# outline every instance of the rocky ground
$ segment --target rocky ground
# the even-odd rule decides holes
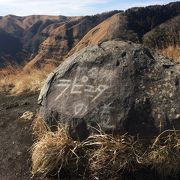
[[[37,101],[38,93],[24,94],[17,96],[10,96],[4,93],[0,93],[0,180],[27,180],[31,179],[31,172],[30,148],[33,142],[32,138],[31,125],[31,121],[26,121],[19,118],[23,113],[27,111],[31,111],[35,113],[38,109]]]

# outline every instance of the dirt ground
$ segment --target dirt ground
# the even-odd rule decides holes
[[[32,176],[30,171],[31,171],[30,148],[33,142],[32,138],[31,127],[31,122],[26,122],[18,119],[26,111],[31,111],[35,113],[38,109],[37,101],[38,93],[24,94],[17,96],[11,96],[1,93],[0,94],[0,180],[30,180]]]
[[[33,143],[32,126],[32,120],[28,121],[21,120],[20,118],[24,112],[29,111],[33,112],[35,115],[39,109],[37,102],[39,92],[35,93],[23,94],[16,96],[11,96],[4,93],[0,92],[0,180],[42,180],[40,179],[47,180],[57,180],[57,177],[48,177],[44,178],[36,177],[32,177],[31,170],[31,164],[30,149]],[[67,180],[67,178],[64,179]]]
[[[18,96],[10,96],[4,93],[0,93],[0,180],[39,180],[42,178],[36,177],[32,177],[31,170],[30,148],[33,144],[33,140],[31,128],[32,121],[25,121],[18,119],[24,112],[29,111],[34,112],[35,115],[38,111],[39,107],[37,103],[38,93],[23,94]],[[129,180],[150,180],[159,179],[155,174],[155,176],[151,174],[151,171],[145,170],[139,172],[135,175],[136,174],[126,174],[124,179]],[[176,177],[170,177],[166,180],[176,180],[180,178],[180,174]],[[57,180],[57,178],[48,177],[50,178],[45,178],[42,180]]]

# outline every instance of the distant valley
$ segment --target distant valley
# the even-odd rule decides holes
[[[162,49],[170,45],[180,45],[180,2],[174,2],[166,5],[159,5],[129,9],[125,11],[113,11],[95,15],[93,16],[79,16],[75,17],[35,15],[22,17],[11,15],[0,17],[0,67],[4,67],[8,64],[20,64],[26,67],[40,67],[46,64],[52,63],[57,65],[61,63],[65,57],[70,55],[88,45],[101,43],[107,40],[118,39],[118,40],[131,41],[143,44],[150,47]]]

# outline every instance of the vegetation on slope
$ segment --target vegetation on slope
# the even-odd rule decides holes
[[[167,57],[171,58],[175,61],[180,62],[180,46],[176,45],[178,46],[169,46],[163,49],[158,50],[160,54],[161,54]]]
[[[54,65],[50,64],[48,64],[43,67],[44,68],[39,69],[33,68],[33,67],[27,70],[26,70],[19,66],[9,66],[0,70],[0,90],[3,91],[7,91],[13,94],[16,94],[29,91],[39,91],[43,84],[45,79],[46,79],[48,74],[54,69]]]

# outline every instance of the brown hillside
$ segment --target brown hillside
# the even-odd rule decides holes
[[[180,45],[180,2],[176,2],[174,3],[170,3],[166,5],[158,6],[160,5],[137,8],[132,8],[128,10],[123,13],[119,13],[106,20],[97,26],[87,33],[81,41],[72,49],[68,55],[72,55],[75,52],[89,45],[99,44],[100,43],[107,40],[118,39],[127,41],[128,40],[135,42],[142,43],[152,48],[165,48],[171,45],[175,46]]]
[[[27,59],[34,53],[38,51],[38,47],[41,42],[42,42],[44,38],[42,33],[41,32],[44,28],[53,23],[64,21],[66,18],[63,16],[35,16],[37,15],[21,17],[17,16],[9,15],[0,18],[0,66],[4,65],[7,61],[18,63],[24,62]]]
[[[25,68],[28,68],[34,66],[38,66],[38,67],[43,64],[52,62],[54,63],[58,63],[58,64],[62,61],[64,56],[80,41],[87,32],[100,23],[109,17],[110,17],[116,13],[118,12],[116,11],[111,11],[113,12],[105,13],[93,16],[77,17],[69,20],[65,22],[53,24],[49,26],[42,31],[43,35],[47,37],[39,46],[39,50],[36,56],[27,64]]]
[[[172,46],[176,46],[176,45],[180,46],[180,15],[179,15],[163,23],[158,26],[157,26],[152,30],[144,35],[143,40],[144,44],[148,45],[148,46],[152,47],[161,48],[159,49],[165,48],[171,45]]]
[[[0,47],[6,46],[6,48],[0,48],[0,67],[5,65],[8,62],[23,63],[32,59],[35,61],[34,59],[39,59],[36,61],[42,61],[37,57],[42,57],[46,59],[49,59],[53,57],[57,57],[54,59],[59,59],[58,56],[60,55],[62,56],[68,52],[90,29],[94,27],[101,22],[119,11],[111,11],[113,12],[104,13],[92,16],[78,17],[52,16],[38,15],[28,16],[22,17],[11,15],[0,17]],[[11,48],[16,50],[10,51]],[[4,34],[5,34],[7,38],[4,38]],[[6,39],[13,39],[10,41]],[[8,49],[8,52],[5,50]],[[10,42],[13,41],[13,43]]]
[[[88,45],[92,45],[101,43],[104,41],[115,39],[120,38],[118,39],[124,40],[128,40],[137,41],[137,35],[131,31],[127,29],[127,17],[123,14],[125,13],[118,13],[116,14],[104,21],[94,28],[88,32],[76,46],[72,49],[68,55],[70,55],[79,50],[87,46]]]
[[[39,15],[25,16],[23,17],[11,15],[9,15],[2,17],[0,20],[0,28],[1,28],[5,31],[9,33],[13,33],[17,31],[18,30],[24,30],[29,28],[34,24],[39,21],[54,20],[54,21],[57,20],[57,21],[61,19],[61,16],[53,16]]]

